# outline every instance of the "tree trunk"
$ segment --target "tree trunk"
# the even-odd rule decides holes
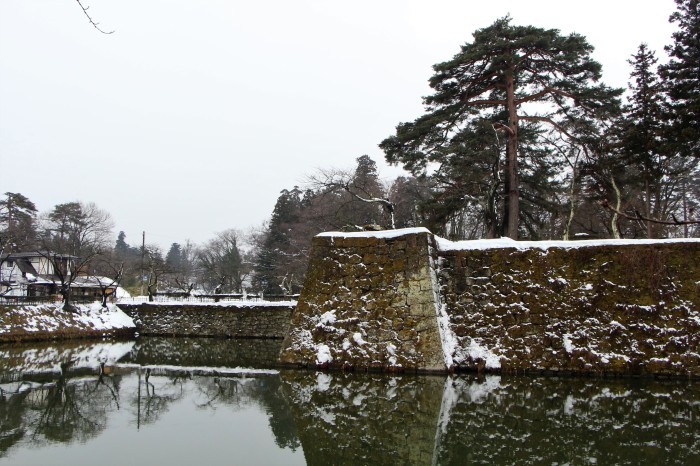
[[[76,309],[71,300],[71,292],[69,284],[61,283],[61,293],[63,300],[63,304],[62,308],[67,311],[74,312]]]
[[[574,165],[572,169],[572,178],[570,186],[570,197],[569,212],[565,227],[565,231],[563,237],[564,240],[568,241],[570,238],[570,232],[572,223],[575,216],[576,203],[576,199],[575,190],[576,186],[575,183],[577,174],[576,169],[576,165]]]
[[[611,182],[616,198],[616,207],[615,212],[611,220],[611,229],[612,235],[614,239],[620,239],[620,234],[619,229],[617,224],[618,216],[617,212],[620,210],[621,204],[621,194],[613,176],[611,176]]]
[[[508,134],[506,152],[507,182],[508,187],[507,200],[507,214],[508,218],[507,229],[507,236],[514,240],[518,240],[519,212],[519,188],[517,164],[517,145],[518,123],[517,111],[515,103],[515,88],[514,71],[510,71],[506,76],[506,104],[508,115]]]
[[[653,215],[651,211],[651,192],[649,180],[649,175],[648,172],[645,176],[645,195],[646,197],[645,202],[646,218],[653,218]],[[648,221],[646,222],[647,232],[647,238],[654,238],[653,226],[652,222]]]

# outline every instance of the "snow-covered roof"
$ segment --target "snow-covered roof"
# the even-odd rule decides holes
[[[111,278],[100,276],[78,276],[73,281],[72,286],[77,287],[116,287],[117,283]]]

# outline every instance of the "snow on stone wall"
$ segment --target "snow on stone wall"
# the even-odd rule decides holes
[[[113,335],[133,335],[135,327],[132,319],[114,305],[110,303],[105,309],[98,302],[91,304],[78,304],[75,311],[65,311],[61,308],[63,303],[33,305],[6,305],[0,306],[0,342],[37,341],[41,340],[64,339]]]
[[[631,244],[601,243],[581,247],[573,242],[571,247],[527,248],[443,249],[440,253],[440,282],[451,325],[460,342],[453,358],[458,367],[478,370],[499,368],[502,372],[563,372],[584,373],[700,375],[700,241]]]
[[[503,240],[454,243],[434,237],[424,228],[373,233],[325,233],[314,238],[307,279],[279,360],[284,364],[320,367],[418,371],[456,369],[509,372],[549,372],[635,374],[666,374],[700,376],[700,241],[622,241],[517,243]]]
[[[293,315],[290,333],[283,343],[281,362],[285,364],[342,368],[358,368],[372,370],[396,370],[417,371],[444,370],[445,366],[437,320],[429,256],[429,246],[432,236],[425,228],[384,232],[354,234],[336,233],[325,233],[314,238],[306,280],[296,309]]]
[[[229,303],[207,304],[161,303],[119,304],[121,308],[135,320],[137,332],[143,335],[214,337],[253,338],[282,338],[287,334],[294,302],[266,303]]]

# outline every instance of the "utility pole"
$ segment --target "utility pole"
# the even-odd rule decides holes
[[[140,290],[140,296],[143,296],[144,291],[143,286],[144,268],[145,246],[145,231],[142,232],[141,264],[140,269],[141,269],[140,276],[141,289]]]

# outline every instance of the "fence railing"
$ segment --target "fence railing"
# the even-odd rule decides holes
[[[62,298],[59,296],[0,296],[0,305],[18,305],[20,304],[33,305],[62,302]],[[89,304],[100,300],[93,297],[86,298],[82,297],[77,297],[75,298],[71,298],[71,302],[78,304]]]

